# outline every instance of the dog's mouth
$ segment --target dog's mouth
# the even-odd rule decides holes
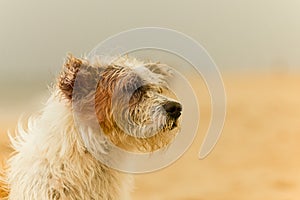
[[[175,129],[179,127],[179,122],[177,118],[177,120],[171,119],[170,119],[168,123],[164,126],[164,130],[169,131]]]
[[[178,121],[176,120],[177,121],[173,121],[171,126],[171,130],[172,130],[178,127]]]

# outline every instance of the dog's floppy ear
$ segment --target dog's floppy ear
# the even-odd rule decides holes
[[[70,54],[68,54],[68,55],[64,62],[62,71],[60,74],[58,81],[58,86],[61,91],[65,96],[66,98],[71,99],[74,85],[76,77],[77,74],[83,64],[83,62],[82,60],[77,58]]]

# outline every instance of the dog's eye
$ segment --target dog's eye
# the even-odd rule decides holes
[[[149,86],[145,85],[144,85],[140,87],[139,87],[136,89],[131,93],[129,94],[131,95],[130,99],[130,103],[133,104],[140,102],[141,102],[143,97],[145,97],[145,95],[149,89]]]
[[[145,94],[148,89],[146,88],[148,87],[142,86],[140,87],[139,87],[133,91],[132,96],[136,96],[140,97]]]

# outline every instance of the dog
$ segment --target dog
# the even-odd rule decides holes
[[[31,200],[35,199],[52,200],[76,199],[83,200],[93,199],[116,200],[129,199],[133,186],[133,179],[131,175],[112,168],[98,159],[107,154],[112,149],[107,146],[108,141],[119,148],[132,152],[150,153],[168,146],[174,139],[180,128],[180,118],[182,110],[182,106],[174,96],[166,81],[172,74],[171,68],[164,64],[140,61],[134,58],[124,57],[117,58],[112,62],[104,63],[98,56],[92,59],[78,58],[68,54],[55,85],[51,88],[51,94],[44,107],[39,113],[29,118],[26,127],[22,126],[20,122],[17,131],[17,136],[11,139],[15,152],[8,161],[7,180],[7,185],[9,189],[8,200]],[[75,123],[74,114],[74,103],[83,109],[80,113],[86,121],[79,125]],[[100,137],[95,127],[91,128],[89,122],[93,116],[88,112],[89,108],[93,109],[100,132],[106,137]],[[81,129],[77,126],[85,127],[87,129]],[[126,159],[121,159],[121,162],[126,162]]]

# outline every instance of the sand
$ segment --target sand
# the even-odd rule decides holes
[[[209,105],[207,96],[200,92],[196,94],[204,100],[200,102],[201,114],[201,122],[198,136],[191,147],[177,162],[162,170],[148,174],[136,175],[136,185],[133,195],[133,199],[154,200],[205,200],[263,200],[267,199],[278,200],[298,200],[300,195],[300,151],[300,75],[285,75],[281,74],[265,75],[244,75],[233,74],[225,76],[224,81],[227,93],[228,103],[228,111],[224,130],[218,144],[210,155],[203,160],[199,160],[197,155],[209,122]],[[5,130],[15,126],[16,118],[7,120],[1,112],[1,134]],[[1,135],[1,160],[8,156],[9,150],[6,146],[7,141],[5,136]]]

